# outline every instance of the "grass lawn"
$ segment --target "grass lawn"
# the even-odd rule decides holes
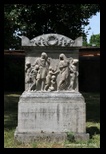
[[[38,142],[34,142],[29,144],[25,144],[19,143],[14,142],[14,132],[16,128],[17,124],[18,105],[19,97],[22,94],[18,92],[13,93],[13,92],[10,93],[5,93],[4,96],[4,148],[100,148],[100,94],[98,93],[82,93],[85,99],[86,103],[86,132],[90,134],[90,138],[89,141],[84,142],[84,141],[77,142],[73,142],[67,141],[59,143],[54,143]]]

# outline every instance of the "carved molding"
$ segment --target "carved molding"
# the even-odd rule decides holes
[[[31,40],[30,41],[27,37],[23,36],[19,36],[22,40],[22,46],[58,46],[65,47],[78,46],[82,46],[82,37],[78,37],[76,40],[72,40],[72,39],[65,36],[64,35],[56,34],[50,33],[52,34],[44,34],[36,37]]]
[[[72,46],[74,42],[75,41],[71,39],[62,35],[56,34],[45,34],[47,35],[42,35],[35,38],[31,40],[30,39],[30,43],[34,46]]]

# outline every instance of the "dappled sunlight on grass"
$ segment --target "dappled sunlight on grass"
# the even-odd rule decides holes
[[[100,123],[91,122],[87,122],[86,127],[86,132],[90,134],[90,136],[91,140],[94,136],[94,135],[98,135],[99,134],[100,136]]]

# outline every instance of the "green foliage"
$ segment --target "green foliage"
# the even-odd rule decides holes
[[[74,134],[73,132],[67,132],[67,137],[68,141],[73,142],[75,141]]]
[[[84,26],[88,25],[89,23],[88,19],[93,15],[95,15],[100,9],[100,8],[99,4],[30,4],[32,5],[24,4],[5,4],[4,7],[4,37],[5,35],[4,42],[4,47],[5,49],[14,48],[20,48],[20,39],[14,36],[13,34],[17,31],[17,32],[21,32],[21,34],[26,36],[30,39],[39,35],[49,33],[57,33],[65,35],[73,39],[75,39],[80,36],[84,33]],[[83,24],[83,29],[82,27]]]
[[[94,34],[96,35],[93,34],[90,39],[90,46],[93,46],[100,47],[100,34]]]

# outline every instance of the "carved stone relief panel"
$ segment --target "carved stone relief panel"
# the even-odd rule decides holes
[[[78,82],[77,77],[78,79],[78,72],[77,67],[78,59],[71,58],[73,57],[68,58],[62,53],[58,55],[58,59],[52,59],[50,56],[49,58],[46,52],[42,52],[40,57],[30,57],[29,59],[27,58],[25,65],[25,90],[28,91],[66,91],[77,91],[77,86]]]

